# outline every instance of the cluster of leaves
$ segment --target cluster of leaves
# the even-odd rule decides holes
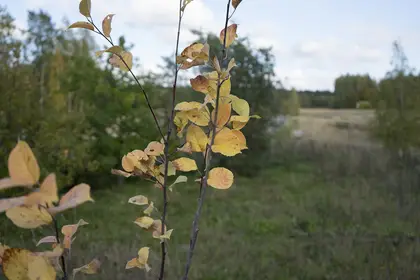
[[[40,184],[40,169],[35,156],[28,144],[24,141],[19,141],[9,155],[8,162],[9,177],[0,180],[0,190],[16,187],[26,187],[29,191],[27,195],[0,200],[0,212],[5,212],[7,217],[18,227],[26,229],[33,229],[52,224],[55,235],[47,236],[41,239],[37,244],[50,243],[52,247],[51,251],[32,252],[22,248],[13,248],[0,244],[0,262],[2,266],[4,275],[10,280],[19,279],[36,279],[55,280],[58,272],[67,278],[65,259],[71,249],[71,245],[74,240],[74,236],[79,226],[89,224],[81,219],[77,224],[65,225],[61,228],[62,237],[60,237],[56,220],[56,216],[66,210],[74,208],[86,202],[93,201],[90,194],[90,186],[83,183],[75,186],[60,198],[58,194],[55,173],[50,173]],[[101,263],[95,258],[92,262],[82,267],[73,269],[73,275],[79,272],[90,274],[96,273],[99,269]],[[40,187],[34,189],[34,185]]]

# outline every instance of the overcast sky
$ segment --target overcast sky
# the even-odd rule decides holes
[[[368,73],[375,78],[381,78],[390,67],[390,60],[392,53],[392,40],[400,39],[412,67],[420,69],[420,0],[247,0],[243,0],[231,21],[239,24],[238,36],[249,36],[253,45],[259,47],[272,46],[276,59],[276,73],[286,86],[301,89],[333,89],[333,82],[338,75],[348,73]],[[106,14],[115,13],[112,33],[116,39],[118,35],[124,35],[128,41],[136,44],[132,54],[139,59],[143,69],[157,71],[157,65],[162,62],[161,57],[169,55],[173,52],[176,35],[177,9],[177,0],[92,0],[92,12],[94,20],[99,23]],[[219,33],[223,27],[225,4],[226,0],[194,0],[186,11],[181,38],[181,48],[185,47],[194,37],[187,31],[192,28]],[[27,10],[42,9],[52,15],[54,21],[60,26],[64,17],[72,22],[84,19],[78,12],[78,0],[0,0],[8,9],[15,18],[19,26],[26,27]],[[102,39],[98,37],[98,43],[103,44]]]

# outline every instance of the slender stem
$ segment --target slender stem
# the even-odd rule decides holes
[[[146,102],[155,122],[157,128],[162,138],[164,138],[164,135],[157,119],[157,117],[151,105],[150,101],[146,92],[144,88],[136,76],[132,71],[130,67],[128,66],[126,62],[120,54],[114,54],[118,56],[127,68],[131,75],[142,92],[146,100]],[[94,27],[97,31],[96,32],[105,38],[111,45],[111,46],[115,46],[112,40],[104,35],[100,29],[96,26],[91,18],[87,18],[87,19]]]
[[[199,228],[198,226],[202,208],[204,203],[206,193],[207,185],[207,180],[210,169],[210,165],[212,157],[212,152],[211,147],[214,143],[217,127],[217,120],[219,107],[220,91],[221,86],[224,81],[221,81],[221,77],[219,73],[218,78],[217,92],[216,99],[215,112],[215,116],[214,121],[216,124],[212,123],[212,130],[211,141],[206,147],[204,159],[204,168],[205,168],[203,176],[201,177],[199,198],[198,199],[198,204],[194,218],[191,231],[190,244],[186,262],[184,275],[182,279],[187,280],[192,261],[194,251],[199,232]],[[228,0],[226,12],[225,29],[225,35],[223,44],[222,57],[222,62],[227,58],[226,53],[226,47],[227,27],[229,19],[229,12],[231,0]]]
[[[64,254],[63,254],[60,256],[61,266],[63,270],[63,280],[67,280],[68,278],[66,268],[66,264]],[[55,232],[55,236],[58,244],[60,245],[59,232],[57,220],[52,216],[53,224]]]
[[[171,112],[168,123],[167,131],[167,135],[164,139],[165,146],[164,151],[164,171],[163,194],[163,211],[161,217],[161,222],[162,226],[161,231],[163,235],[164,232],[166,220],[168,200],[167,193],[168,178],[169,160],[169,154],[170,138],[172,133],[173,123],[175,112],[176,93],[178,76],[179,68],[175,67],[174,80],[172,90],[172,95]],[[175,66],[177,65],[176,59],[178,55],[179,50],[180,32],[182,19],[183,15],[182,8],[182,0],[179,0],[179,12],[177,34],[176,44],[175,51]],[[159,280],[164,280],[165,265],[167,250],[165,241],[161,241],[161,264],[160,269]]]

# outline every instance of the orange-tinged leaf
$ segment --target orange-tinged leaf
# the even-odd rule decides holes
[[[238,6],[242,1],[243,0],[232,0],[232,5],[235,10]]]
[[[213,146],[211,147],[213,152],[218,153],[220,153],[226,156],[233,156],[237,154],[241,153],[242,148],[243,144],[236,134],[232,132],[233,131],[226,127],[222,129],[216,134]]]
[[[52,222],[52,218],[45,208],[36,206],[18,206],[9,209],[6,211],[6,215],[16,226],[27,229],[31,229],[39,227],[43,225],[49,224]]]
[[[79,272],[86,274],[97,274],[99,271],[101,266],[101,262],[97,259],[96,258],[92,260],[92,261],[85,265],[81,267],[73,269],[73,279],[76,273],[77,274]]]
[[[153,224],[154,220],[151,218],[147,216],[143,216],[136,219],[134,223],[138,225],[143,228],[147,229],[151,227]]]
[[[15,183],[23,185],[28,185],[32,186],[38,182],[40,175],[40,169],[37,162],[36,158],[28,144],[24,141],[18,141],[17,145],[13,149],[9,154],[8,163],[9,174],[11,178]]]
[[[128,71],[131,70],[133,61],[133,57],[130,51],[122,51],[119,55],[113,54],[111,58],[109,59],[109,63],[115,67],[119,68],[124,71]]]
[[[53,214],[64,211],[68,209],[73,208],[79,205],[89,201],[93,202],[94,200],[91,198],[90,193],[90,186],[84,183],[75,186],[71,189],[61,198],[58,206],[54,207],[48,209],[49,212]]]
[[[222,44],[224,44],[225,36],[225,32],[226,34],[226,48],[228,48],[234,41],[237,37],[237,33],[236,35],[237,29],[237,24],[233,24],[227,27],[227,31],[226,33],[224,28],[220,33],[220,37],[219,37],[221,45]]]
[[[112,19],[115,14],[109,14],[103,19],[102,24],[103,33],[106,37],[110,38],[112,36],[110,36],[112,28],[111,27]]]
[[[129,269],[134,268],[139,266],[139,264],[137,258],[134,258],[130,260],[126,263],[126,265],[125,269]]]
[[[226,189],[230,188],[233,183],[234,177],[233,173],[229,170],[225,168],[219,167],[217,167],[210,170],[207,181],[208,185],[217,189]]]
[[[82,15],[86,17],[90,17],[91,9],[91,0],[81,0],[80,4],[79,5],[79,11]]]
[[[231,104],[227,103],[224,103],[220,102],[218,108],[217,121],[215,121],[215,116],[216,110],[214,109],[212,113],[212,117],[213,123],[215,123],[217,128],[220,128],[225,126],[228,122],[231,116]]]
[[[188,69],[194,66],[203,65],[208,61],[209,57],[209,45],[196,42],[184,49],[180,56],[177,57],[177,63],[181,65],[180,69]]]
[[[0,265],[2,264],[3,258],[3,257],[5,250],[11,248],[7,246],[0,243]]]
[[[206,135],[203,130],[199,127],[195,125],[190,125],[187,130],[187,133],[186,138],[187,142],[191,143],[191,150],[194,152],[204,152],[208,143],[208,139]]]
[[[26,196],[19,196],[21,197],[16,197],[4,199],[0,199],[0,213],[1,213],[8,210],[9,209],[14,207],[23,205],[26,199]]]
[[[196,91],[204,93],[208,93],[209,81],[206,77],[202,75],[198,75],[196,78],[190,79],[190,83],[193,89]]]
[[[138,149],[136,150],[134,150],[128,154],[128,155],[132,157],[137,161],[144,161],[149,159],[149,157],[146,152]]]
[[[139,195],[129,198],[128,203],[129,203],[142,206],[143,205],[148,205],[149,203],[148,198],[146,196],[140,195]]]
[[[197,170],[198,166],[197,168],[196,162],[192,159],[184,157],[180,158],[179,158],[173,161],[172,162],[176,170],[183,171],[185,172]]]
[[[63,226],[61,230],[61,233],[66,236],[71,238],[77,231],[79,226],[87,225],[90,224],[82,219],[80,219],[77,224],[72,224]]]
[[[180,152],[184,152],[190,154],[192,154],[192,147],[190,142],[186,142],[182,147],[177,149]]]
[[[148,155],[157,156],[163,154],[164,150],[164,146],[162,143],[155,141],[153,141],[149,143],[144,152]]]
[[[132,172],[134,171],[135,163],[133,160],[133,158],[128,157],[130,156],[124,155],[122,159],[122,165],[123,169],[127,172]]]
[[[93,31],[94,31],[94,27],[91,23],[83,21],[78,21],[74,23],[69,26],[68,29],[77,28],[87,29]]]
[[[239,141],[239,146],[241,150],[245,149],[249,149],[248,148],[246,144],[246,139],[244,135],[241,131],[237,130],[231,130],[232,133],[236,136]]]
[[[126,267],[124,268],[129,269],[136,267],[141,269],[145,269],[147,273],[150,269],[151,269],[147,262],[148,262],[149,252],[149,247],[142,247],[138,252],[138,257],[136,258],[134,258],[127,262]]]

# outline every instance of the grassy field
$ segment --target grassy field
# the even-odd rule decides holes
[[[339,110],[329,109],[300,109],[300,116],[298,117],[300,128],[304,133],[304,138],[307,139],[323,142],[349,144],[363,146],[377,145],[377,143],[373,143],[367,132],[370,123],[374,116],[374,110],[343,109]]]
[[[347,178],[326,181],[314,165],[300,164],[288,169],[277,167],[269,169],[255,179],[237,178],[231,189],[227,191],[209,190],[201,222],[200,233],[190,279],[216,280],[221,279],[417,279],[420,274],[420,257],[418,244],[412,235],[420,230],[415,208],[402,216],[396,200],[380,188],[374,188],[365,181],[357,178]],[[126,184],[93,192],[95,202],[86,204],[59,219],[60,224],[76,223],[80,217],[91,223],[79,229],[72,253],[72,267],[79,266],[97,256],[104,264],[100,275],[81,276],[80,279],[154,279],[158,270],[159,252],[158,242],[132,222],[142,214],[143,207],[127,204],[129,197],[142,193],[155,201],[159,209],[160,191],[148,184],[130,180]],[[180,279],[188,245],[189,231],[196,205],[197,184],[180,184],[170,196],[168,228],[174,228],[173,237],[169,243],[169,266],[167,279]],[[51,227],[33,231],[18,229],[1,214],[0,242],[13,246],[29,246],[32,250],[40,237],[52,234]],[[150,262],[153,269],[146,278],[141,270],[124,270],[126,261],[135,256],[140,246],[151,246]]]

